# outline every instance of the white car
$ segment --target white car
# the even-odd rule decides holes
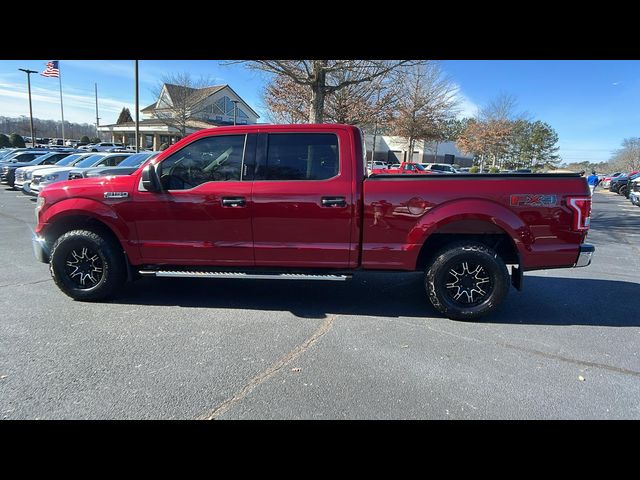
[[[21,167],[16,170],[15,179],[15,187],[18,189],[22,189],[23,193],[30,194],[30,185],[34,173],[41,170],[48,169],[63,168],[67,166],[73,166],[82,160],[94,154],[90,153],[74,153],[66,156],[54,164],[52,165],[40,165],[25,167]]]
[[[427,170],[438,171],[442,173],[453,173],[451,174],[458,173],[458,172],[453,166],[449,164],[430,163],[426,164],[422,164]]]
[[[36,195],[45,187],[53,183],[69,180],[69,173],[73,170],[83,169],[101,166],[107,167],[116,166],[125,159],[132,155],[128,153],[102,153],[96,153],[89,155],[77,163],[73,166],[60,167],[41,170],[34,173],[29,187],[32,195]]]
[[[99,143],[91,144],[79,147],[79,149],[86,151],[95,152],[102,152],[117,148],[124,148],[124,145],[122,143],[106,142],[101,142]]]
[[[629,198],[633,205],[640,206],[640,177],[630,182],[629,191]]]

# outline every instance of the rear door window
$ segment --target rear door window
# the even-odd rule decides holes
[[[326,133],[303,134],[293,133],[291,134],[269,134],[268,141],[266,165],[260,167],[256,175],[256,180],[325,180],[337,176],[339,172],[339,153],[338,140],[336,134]]]

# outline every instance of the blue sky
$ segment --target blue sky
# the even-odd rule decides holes
[[[474,115],[475,109],[502,93],[511,94],[518,99],[518,109],[550,124],[559,134],[560,154],[566,162],[586,160],[604,162],[619,145],[623,138],[640,135],[640,61],[510,61],[458,60],[440,62],[444,72],[458,85],[463,115]],[[133,60],[60,60],[65,106],[65,119],[69,121],[95,123],[94,83],[98,83],[98,98],[101,123],[113,123],[123,106],[134,109]],[[214,83],[227,83],[267,121],[260,94],[265,82],[264,74],[246,69],[241,65],[224,66],[222,61],[183,60],[175,61],[143,60],[139,62],[140,82],[140,103],[142,108],[154,101],[152,90],[164,74],[189,71],[193,76],[208,75]],[[0,115],[11,116],[28,115],[25,73],[16,70],[22,68],[44,71],[46,60],[0,60]],[[34,117],[60,119],[58,79],[33,74],[31,78]]]

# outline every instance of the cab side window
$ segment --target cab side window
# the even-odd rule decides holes
[[[294,134],[269,134],[267,151],[266,166],[258,171],[256,179],[263,180],[325,180],[336,176],[339,172],[338,140],[336,135],[323,133],[311,134]]]
[[[240,181],[242,176],[242,168],[246,135],[221,135],[202,138],[188,145],[164,160],[157,165],[157,170],[163,189],[168,190],[177,190],[190,189],[207,182],[231,181]]]

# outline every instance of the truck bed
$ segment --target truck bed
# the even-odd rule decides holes
[[[369,269],[415,269],[425,240],[425,249],[436,248],[440,243],[438,239],[462,234],[493,235],[497,240],[511,238],[512,246],[520,258],[512,263],[520,263],[524,270],[570,267],[575,264],[578,254],[578,246],[585,240],[586,232],[571,230],[573,212],[565,203],[568,196],[589,196],[589,190],[585,179],[577,174],[467,174],[445,175],[391,175],[377,174],[366,178],[363,188],[364,221],[363,228],[362,267]]]

